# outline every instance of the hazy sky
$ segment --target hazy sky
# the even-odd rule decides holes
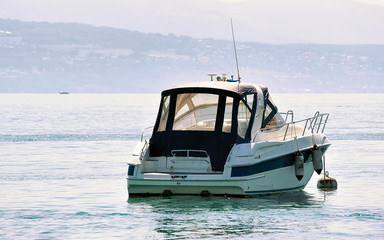
[[[64,22],[74,22],[90,24],[97,26],[108,26],[133,30],[166,34],[171,33],[201,38],[231,39],[230,18],[233,18],[237,40],[248,41],[258,41],[272,43],[326,43],[349,44],[363,44],[367,43],[384,44],[384,0],[0,0],[0,18],[33,21]]]

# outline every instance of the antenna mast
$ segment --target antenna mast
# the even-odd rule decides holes
[[[231,21],[232,35],[233,39],[234,49],[236,62],[238,77],[239,84],[240,82],[241,77],[240,79],[240,77],[239,68],[237,54],[235,40],[233,27],[232,18],[230,19]]]

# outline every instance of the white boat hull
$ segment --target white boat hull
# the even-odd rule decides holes
[[[206,193],[214,195],[229,195],[248,196],[298,190],[302,189],[306,186],[312,175],[314,170],[312,161],[304,163],[304,177],[300,181],[295,177],[294,166],[290,166],[273,170],[250,176],[242,177],[234,177],[226,179],[223,174],[214,174],[210,175],[206,174],[197,175],[171,174],[156,174],[154,173],[142,174],[142,177],[131,178],[127,177],[128,183],[128,191],[130,195],[161,195],[164,193],[178,195],[200,195]]]
[[[331,143],[321,134],[313,136],[311,135],[285,141],[277,141],[241,144],[234,146],[227,159],[223,172],[214,172],[210,170],[209,163],[205,163],[205,158],[194,158],[195,164],[195,172],[192,171],[191,165],[187,168],[178,168],[177,161],[185,162],[183,164],[189,164],[188,159],[182,158],[180,159],[163,157],[159,158],[150,158],[148,154],[148,145],[144,143],[138,144],[136,153],[132,158],[129,164],[131,168],[128,173],[127,183],[129,195],[183,195],[187,194],[192,195],[228,195],[247,196],[299,190],[304,188],[312,177],[314,171],[314,167],[312,157],[313,145],[313,141],[316,141],[323,155]],[[305,157],[303,178],[296,177],[294,158],[295,160],[295,147],[298,147]]]

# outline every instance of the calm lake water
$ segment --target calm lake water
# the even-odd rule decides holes
[[[339,187],[336,191],[324,192],[316,189],[316,182],[321,176],[314,174],[306,188],[301,192],[246,198],[211,197],[207,198],[194,196],[128,198],[126,186],[126,163],[134,146],[140,137],[142,128],[154,125],[160,95],[112,94],[0,94],[0,239],[205,239],[279,239],[283,238],[308,239],[384,239],[384,94],[271,94],[282,112],[293,109],[296,119],[313,116],[316,110],[331,113],[325,132],[333,144],[326,155],[326,166],[331,176],[337,179]]]

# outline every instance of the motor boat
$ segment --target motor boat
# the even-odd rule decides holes
[[[236,80],[219,77],[214,82],[211,75],[211,81],[188,83],[163,91],[156,121],[151,129],[151,135],[146,138],[144,131],[128,162],[127,185],[129,196],[142,195],[198,195],[209,196],[213,195],[248,196],[300,190],[305,187],[315,171],[320,175],[323,157],[330,143],[324,133],[329,114],[316,112],[313,117],[295,121],[292,110],[281,114],[273,101],[266,86],[241,82]]]

